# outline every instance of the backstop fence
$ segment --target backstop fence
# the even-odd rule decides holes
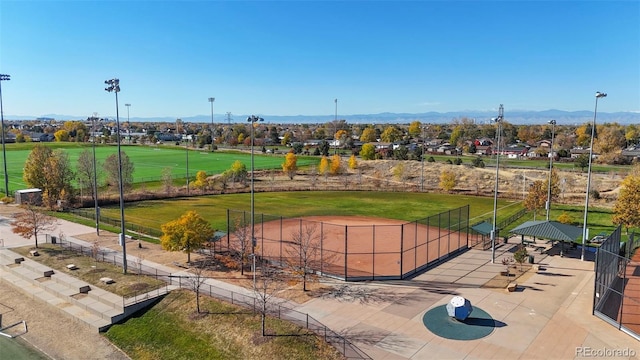
[[[468,248],[469,234],[469,205],[410,222],[399,221],[395,224],[374,224],[375,219],[351,222],[347,216],[334,223],[311,218],[293,218],[264,214],[253,214],[253,241],[251,241],[251,215],[248,211],[227,210],[227,237],[220,240],[218,248],[229,251],[255,254],[261,260],[285,266],[292,266],[308,271],[349,281],[399,279],[410,277],[447,258]]]
[[[621,243],[621,227],[619,226],[601,245],[597,251],[595,269],[595,287],[593,303],[593,314],[622,331],[640,340],[640,298],[640,253],[632,257],[632,252],[627,252],[627,256],[620,255],[626,252]],[[631,234],[628,244],[638,245]]]

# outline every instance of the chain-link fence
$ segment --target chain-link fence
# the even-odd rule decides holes
[[[409,277],[455,254],[468,248],[469,224],[469,205],[411,222],[398,221],[394,224],[375,225],[375,219],[367,219],[343,217],[340,221],[322,220],[324,218],[286,218],[281,216],[258,214],[253,215],[253,234],[251,234],[251,213],[245,211],[227,210],[227,236],[219,244],[227,251],[245,254],[255,254],[264,261],[301,268],[308,271],[351,281],[366,280],[401,279]]]
[[[372,359],[344,337],[336,333],[309,315],[280,305],[272,305],[268,307],[267,315],[291,322],[306,329],[311,331],[333,346],[348,359]],[[179,276],[144,264],[140,261],[127,261],[127,267],[133,272],[154,277],[167,283],[167,285],[154,291],[138,294],[128,298],[123,298],[123,307],[132,305],[148,300],[153,296],[158,297],[169,293],[168,286],[172,285],[191,290],[195,279],[191,276]],[[123,266],[123,257],[121,253],[69,241],[65,236],[53,236],[46,233],[46,243],[55,244],[66,250],[96,258],[100,261],[118,266]],[[200,293],[250,309],[254,312],[260,312],[257,297],[249,290],[250,294],[242,294],[209,284],[203,283],[199,289]]]
[[[622,255],[624,249],[621,241],[621,227],[619,226],[601,245],[597,252],[595,270],[595,287],[593,303],[593,314],[637,339],[640,340],[640,324],[638,320],[638,310],[640,305],[640,255],[629,258]]]

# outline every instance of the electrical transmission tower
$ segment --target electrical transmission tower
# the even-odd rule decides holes
[[[228,120],[228,125],[230,125],[232,117],[232,116],[231,112],[226,112],[227,122]]]

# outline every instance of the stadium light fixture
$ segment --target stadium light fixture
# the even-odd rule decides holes
[[[492,263],[495,263],[495,258],[496,236],[498,231],[497,226],[497,205],[498,191],[499,169],[500,142],[501,130],[501,124],[504,118],[503,113],[504,109],[502,104],[500,104],[498,117],[492,119],[498,126],[497,132],[496,165],[496,174],[495,178],[494,199],[493,222],[493,227],[491,233],[491,247],[492,251],[491,255]]]
[[[5,196],[9,198],[8,180],[8,176],[6,155],[6,151],[5,144],[6,140],[5,135],[5,129],[3,113],[2,100],[2,96],[1,85],[2,81],[10,81],[10,75],[4,74],[0,74],[0,121],[2,134],[1,136],[3,157],[4,171]]]
[[[119,186],[120,208],[121,232],[119,235],[119,240],[123,250],[123,273],[126,274],[127,272],[126,243],[126,235],[124,212],[124,193],[123,186],[122,165],[121,142],[118,102],[118,93],[120,92],[119,79],[115,78],[114,79],[106,80],[104,84],[107,84],[106,91],[115,93],[116,111],[116,135],[117,141],[118,163],[118,176]]]
[[[250,217],[252,252],[252,256],[254,256],[254,262],[255,260],[255,249],[256,245],[255,232],[255,222],[254,218],[255,214],[254,205],[254,163],[254,127],[258,125],[256,123],[264,121],[264,119],[254,115],[252,115],[247,118],[247,120],[250,124],[250,137],[251,167],[250,190],[250,210],[251,212]],[[255,265],[253,271],[255,276]]]
[[[589,154],[588,169],[587,182],[585,200],[585,204],[583,226],[582,248],[581,251],[581,260],[584,261],[585,257],[585,248],[588,235],[588,210],[590,191],[591,175],[592,169],[593,147],[595,132],[597,111],[598,99],[603,98],[608,94],[597,91],[595,95],[595,103],[594,116],[591,128],[591,134]]]
[[[552,130],[551,143],[549,155],[550,160],[549,169],[548,190],[546,206],[546,220],[549,221],[550,219],[551,200],[552,194],[551,187],[553,163],[554,154],[553,150],[555,130],[556,120],[550,120],[548,123],[552,125]]]

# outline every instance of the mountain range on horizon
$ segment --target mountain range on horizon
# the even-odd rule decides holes
[[[338,120],[344,120],[348,123],[365,124],[388,123],[409,123],[416,120],[424,123],[441,124],[447,123],[464,118],[472,119],[479,124],[489,123],[498,113],[491,111],[471,111],[439,112],[411,113],[394,113],[388,112],[376,114],[358,114],[338,116]],[[542,111],[517,110],[506,112],[504,117],[507,122],[518,125],[544,124],[553,119],[559,124],[567,125],[580,124],[593,121],[594,111],[567,111],[551,109]],[[289,124],[304,123],[323,123],[335,120],[335,115],[267,115],[257,114],[268,123]],[[598,112],[596,121],[600,123],[611,123],[616,122],[623,125],[640,124],[640,112]],[[75,120],[83,120],[88,117],[54,114],[46,114],[38,116],[27,116],[5,115],[4,120],[35,120],[41,118],[55,119],[60,121]],[[244,123],[249,115],[231,115],[231,119],[227,119],[227,114],[214,114],[214,123]],[[132,117],[128,120],[134,122],[174,122],[178,117]],[[211,123],[211,115],[197,115],[188,117],[180,117],[181,121],[195,123]],[[115,115],[106,115],[110,119],[115,119]],[[127,120],[121,116],[120,121]]]

